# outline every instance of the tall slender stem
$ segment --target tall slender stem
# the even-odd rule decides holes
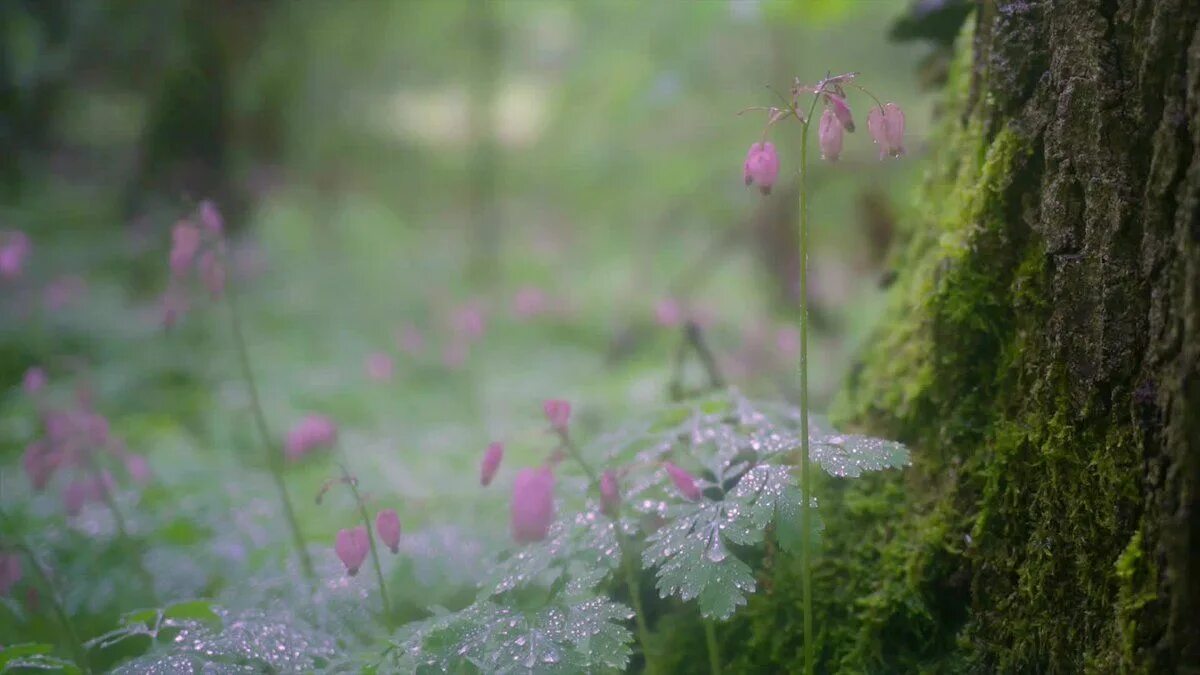
[[[357,480],[350,475],[345,464],[340,464],[344,480],[352,492],[368,536],[370,554],[374,565],[380,593],[383,613],[385,620],[390,620],[391,614],[390,604],[375,540],[375,533],[363,499],[357,487]]]
[[[240,367],[250,395],[252,411],[265,453],[269,469],[278,492],[285,518],[291,532],[295,549],[300,561],[302,571],[310,581],[315,581],[316,577],[283,476],[282,455],[275,446],[265,418],[250,361],[234,291],[233,284],[229,284],[225,294],[230,310],[233,336],[239,358]]]
[[[811,509],[812,492],[809,441],[808,339],[808,290],[807,286],[809,241],[808,204],[806,180],[807,174],[808,132],[820,93],[814,96],[807,115],[802,123],[799,172],[799,236],[800,258],[799,264],[800,334],[799,354],[800,366],[800,393],[801,455],[800,460],[802,497],[804,502],[801,512],[801,546],[804,652],[804,671],[806,675],[814,673],[814,648],[811,573],[812,554],[811,549],[812,518]]]
[[[710,671],[711,675],[720,675],[721,671],[721,660],[719,650],[719,646],[716,639],[714,622],[710,619],[703,620],[710,667]]]
[[[636,625],[645,663],[645,673],[653,674],[658,672],[657,665],[651,646],[650,633],[640,595],[640,585],[637,578],[636,557],[632,555],[632,547],[621,528],[620,503],[612,518],[621,559],[621,563],[625,570],[625,580],[634,610]],[[581,467],[588,479],[591,489],[600,494],[600,476],[592,466],[586,461],[565,430],[558,431],[563,446],[574,461]]]

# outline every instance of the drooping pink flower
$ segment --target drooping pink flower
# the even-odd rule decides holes
[[[602,511],[613,518],[619,511],[620,499],[619,484],[615,473],[611,470],[606,470],[602,476],[599,484]]]
[[[905,153],[903,142],[905,127],[905,115],[898,105],[890,102],[881,107],[873,106],[868,115],[868,129],[874,141],[880,148],[879,159],[883,159],[888,156],[899,157]]]
[[[384,352],[374,352],[367,356],[366,365],[366,371],[368,378],[380,382],[386,382],[392,379],[394,371],[394,362],[390,355]]]
[[[203,200],[198,207],[199,218],[206,230],[213,235],[221,235],[223,231],[223,219],[221,214],[213,201],[209,200]]]
[[[568,401],[560,399],[550,399],[543,402],[543,410],[548,422],[554,430],[565,433],[568,426],[571,414],[571,405]]]
[[[14,586],[18,583],[22,576],[22,571],[20,557],[16,552],[0,552],[0,596],[8,596]]]
[[[492,442],[487,448],[481,463],[480,476],[480,482],[482,486],[486,487],[492,482],[502,460],[504,451],[504,445],[500,442]]]
[[[212,299],[217,300],[222,296],[226,281],[226,270],[224,262],[214,250],[207,250],[201,256],[199,262],[200,275],[203,283],[208,290]]]
[[[517,543],[524,544],[540,541],[547,536],[555,515],[554,502],[555,477],[552,469],[547,466],[532,468],[525,468],[518,471],[514,481],[510,511],[512,536]]]
[[[691,501],[696,501],[700,500],[702,495],[700,489],[696,484],[695,479],[690,473],[667,460],[663,465],[672,481],[681,494],[687,499]]]
[[[819,122],[818,137],[823,159],[830,161],[835,161],[839,158],[843,145],[843,126],[834,113],[830,108],[825,108]]]
[[[410,356],[415,356],[420,354],[424,348],[424,340],[423,335],[417,327],[409,324],[405,324],[399,329],[397,337],[397,342],[401,351]]]
[[[667,328],[675,328],[682,324],[684,313],[679,303],[674,298],[664,298],[658,302],[655,308],[655,321],[659,326]]]
[[[300,459],[314,450],[333,446],[337,437],[337,425],[333,420],[323,415],[312,414],[305,417],[289,431],[286,439],[284,451],[286,456],[293,461]]]
[[[32,396],[42,391],[48,383],[47,375],[43,369],[35,366],[30,368],[24,373],[22,386],[25,393]]]
[[[747,186],[757,183],[763,195],[769,194],[773,185],[777,179],[780,166],[779,159],[774,145],[770,142],[754,143],[748,151],[744,164],[744,181]]]
[[[355,576],[365,560],[370,548],[369,536],[364,526],[360,526],[350,529],[342,529],[337,533],[335,543],[335,553],[345,566],[349,576]]]
[[[24,232],[16,230],[4,233],[0,231],[0,278],[7,280],[17,279],[22,275],[25,261],[31,251],[31,246],[29,238]]]
[[[176,224],[172,231],[172,246],[169,257],[172,273],[177,277],[183,277],[187,275],[190,269],[201,244],[201,233],[194,225],[184,219]]]
[[[828,109],[831,109],[845,131],[851,133],[855,131],[855,126],[852,115],[851,110],[843,97],[837,94],[831,93],[826,93],[825,97],[828,104]]]
[[[545,292],[541,289],[534,286],[524,286],[517,291],[513,299],[513,314],[518,318],[526,319],[535,317],[544,313],[548,310],[549,302]]]
[[[399,552],[399,544],[401,532],[401,523],[395,510],[391,509],[385,509],[378,513],[375,523],[376,530],[384,544],[395,554]]]

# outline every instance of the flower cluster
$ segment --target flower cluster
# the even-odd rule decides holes
[[[807,86],[796,82],[791,91],[791,100],[785,107],[749,108],[768,112],[768,120],[761,140],[751,145],[744,162],[743,173],[746,185],[757,184],[763,194],[769,194],[779,175],[779,158],[774,145],[766,140],[767,130],[777,122],[787,119],[795,119],[803,124],[806,131],[811,120],[801,112],[801,96],[813,95],[810,114],[820,102],[823,108],[818,125],[818,140],[823,160],[836,161],[842,153],[844,134],[854,132],[856,128],[852,111],[846,99],[846,87],[852,87],[870,96],[874,102],[868,114],[867,126],[874,143],[879,146],[879,158],[902,156],[905,152],[904,141],[905,117],[900,107],[894,103],[883,103],[867,90],[854,82],[857,72],[824,78],[815,85]]]
[[[226,282],[226,259],[227,255],[222,217],[214,204],[206,200],[199,205],[195,214],[178,222],[172,229],[172,244],[169,256],[171,275],[170,283],[162,301],[162,323],[168,327],[172,326],[189,310],[189,279],[194,269],[213,300],[217,300],[223,295]]]

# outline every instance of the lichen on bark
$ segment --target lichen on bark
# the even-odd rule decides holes
[[[926,178],[893,261],[898,272],[889,309],[836,404],[837,417],[912,444],[915,464],[905,475],[824,484],[822,507],[827,536],[816,574],[822,672],[1184,672],[1200,663],[1200,570],[1197,562],[1200,413],[1200,6],[1185,2],[1061,0],[1054,2],[983,2],[958,48]],[[739,670],[791,668],[801,655],[797,561],[773,554],[762,573],[763,588],[724,635]]]

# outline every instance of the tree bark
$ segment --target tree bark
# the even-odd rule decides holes
[[[836,416],[912,444],[915,462],[905,475],[826,485],[821,504],[827,537],[817,574],[822,672],[1200,672],[1200,213],[1200,4],[1192,0],[1034,0],[1023,2],[981,2],[952,67],[940,127],[926,142],[933,150],[931,171],[893,259],[898,273],[889,309],[836,406]],[[734,664],[745,668],[794,667],[800,653],[797,570],[793,560],[769,559],[764,588],[731,628],[729,640],[744,645]]]

